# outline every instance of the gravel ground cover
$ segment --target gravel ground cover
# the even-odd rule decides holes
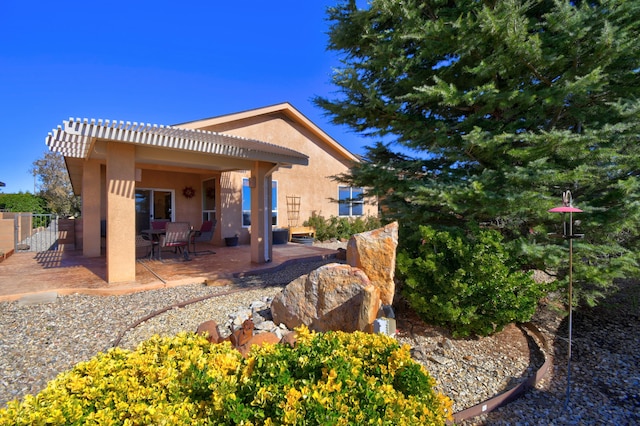
[[[640,298],[640,283],[634,279],[616,282],[617,291],[595,308],[578,308],[573,315],[572,350],[570,390],[567,394],[568,319],[554,298],[546,299],[533,321],[546,336],[552,345],[553,369],[541,384],[517,400],[484,416],[476,418],[465,424],[515,425],[640,425],[640,310],[638,302]]]
[[[231,313],[249,306],[251,302],[273,296],[289,281],[327,262],[306,262],[292,265],[277,272],[237,279],[232,286],[210,287],[198,284],[121,296],[91,296],[75,295],[59,297],[52,303],[24,305],[18,302],[0,302],[0,407],[12,399],[37,392],[59,373],[111,347],[118,336],[122,335],[121,346],[131,348],[155,333],[166,334],[193,330],[202,322],[210,318],[223,323]],[[579,310],[574,314],[572,376],[572,390],[566,407],[566,373],[567,321],[560,306],[551,299],[545,300],[534,321],[550,344],[554,365],[547,378],[523,397],[493,412],[465,421],[465,425],[497,424],[544,425],[552,424],[619,425],[640,424],[640,385],[638,283],[629,281],[620,283],[620,292],[608,299],[604,306],[591,310]],[[440,390],[454,399],[456,411],[469,407],[507,389],[540,367],[542,359],[519,327],[511,326],[494,336],[476,339],[452,339],[445,330],[424,324],[400,303],[397,309],[399,341],[411,345],[414,356],[436,379]],[[184,301],[225,292],[233,289],[242,291],[192,304],[184,308],[170,310],[131,329],[130,325],[155,311]]]

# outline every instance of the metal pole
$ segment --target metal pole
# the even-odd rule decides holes
[[[569,312],[568,335],[568,351],[567,374],[567,388],[566,393],[565,410],[568,406],[570,397],[571,381],[571,370],[572,348],[572,272],[573,268],[572,264],[573,232],[572,226],[573,228],[572,212],[570,212],[569,235],[569,285],[568,294]]]
[[[567,374],[567,387],[566,394],[565,409],[568,407],[571,387],[571,370],[572,348],[572,303],[573,294],[572,284],[573,278],[573,239],[582,237],[582,235],[573,235],[573,212],[582,212],[582,210],[572,207],[572,196],[570,190],[562,193],[563,206],[549,209],[549,212],[558,213],[562,213],[564,218],[566,213],[569,213],[569,227],[563,219],[563,237],[569,240],[569,279],[568,298],[569,308],[568,331],[568,351]]]

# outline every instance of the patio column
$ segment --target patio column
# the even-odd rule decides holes
[[[271,261],[272,257],[271,225],[272,195],[271,193],[273,164],[261,162],[256,162],[251,172],[251,236],[251,258],[252,262],[261,264]]]
[[[99,257],[101,254],[100,212],[101,195],[100,186],[100,163],[95,160],[88,160],[84,163],[82,178],[82,210],[83,232],[83,256],[88,257]]]
[[[130,281],[135,281],[135,185],[135,147],[131,145],[109,142],[107,146],[106,177],[107,209],[107,282],[112,283]]]

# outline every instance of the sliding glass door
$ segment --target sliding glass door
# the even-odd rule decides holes
[[[150,221],[159,220],[173,221],[174,203],[174,191],[170,190],[146,189],[136,189],[135,194],[136,216],[136,233],[140,233],[142,230],[151,228]]]

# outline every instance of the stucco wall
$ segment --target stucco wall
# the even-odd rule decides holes
[[[327,217],[338,216],[338,204],[329,200],[338,198],[338,183],[329,178],[347,171],[351,163],[327,143],[303,126],[283,114],[275,114],[255,117],[208,127],[206,129],[258,140],[290,148],[309,156],[309,165],[278,169],[272,176],[278,183],[278,226],[288,226],[286,196],[300,196],[300,223],[308,219],[314,213]],[[242,177],[249,177],[248,173],[239,172],[230,174],[228,181],[235,188],[236,195],[241,195]],[[229,216],[234,226],[229,225],[229,231],[236,227],[235,222],[241,224],[241,205],[239,200],[229,207],[237,206],[237,212],[226,211],[225,215]],[[364,215],[377,215],[377,205],[364,204]]]
[[[15,245],[14,242],[14,219],[0,219],[0,252],[4,253],[5,255],[12,251],[13,251]]]
[[[30,213],[24,214],[13,212],[2,212],[0,215],[0,251],[2,251],[6,254],[13,251],[15,246],[16,228],[15,230],[16,220],[15,221],[16,216],[20,215],[18,222],[18,241],[21,241],[30,236],[32,231],[32,217]]]
[[[18,241],[22,241],[28,237],[32,234],[32,218],[31,213],[7,212],[2,212],[0,215],[0,219],[10,220],[11,224],[11,239],[12,243],[11,248],[14,249],[15,231],[15,217],[19,215],[18,226]]]

